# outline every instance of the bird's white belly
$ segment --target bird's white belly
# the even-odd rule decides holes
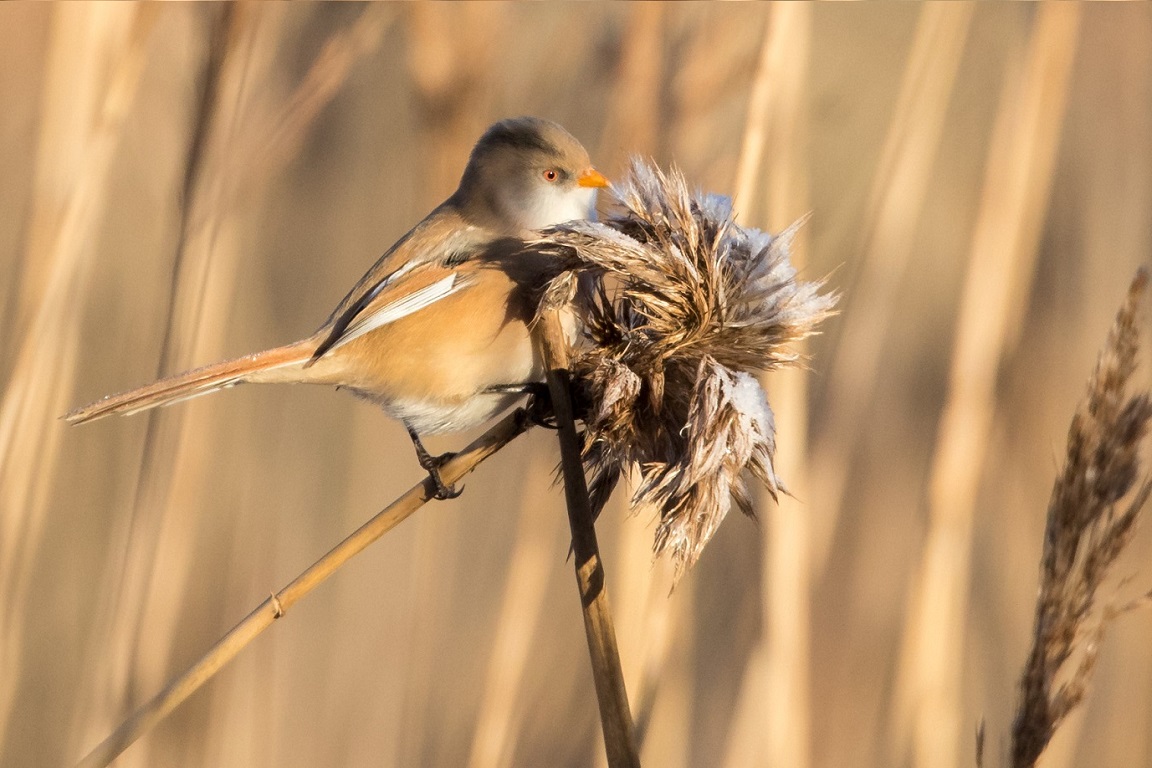
[[[447,404],[442,401],[409,399],[400,399],[382,403],[386,413],[400,420],[421,435],[434,434],[464,430],[481,424],[499,415],[524,398],[524,394],[510,393],[481,393],[459,403]]]

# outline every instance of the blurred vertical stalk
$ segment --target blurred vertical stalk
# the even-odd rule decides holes
[[[414,86],[419,130],[431,134],[430,148],[423,191],[429,205],[437,203],[455,187],[463,161],[462,153],[473,144],[480,132],[487,124],[481,105],[486,94],[481,86],[487,82],[499,41],[502,9],[497,5],[475,4],[460,5],[416,4],[407,8],[407,72]]]
[[[810,509],[789,495],[781,495],[778,503],[772,503],[764,490],[759,491],[767,524],[762,527],[765,560],[761,572],[762,615],[767,617],[765,636],[768,659],[766,756],[768,764],[806,768],[811,764],[810,709],[811,529],[813,521]],[[778,90],[777,108],[771,118],[774,151],[768,161],[766,208],[769,230],[781,231],[809,212],[807,133],[807,86],[810,57],[812,7],[799,4],[773,6],[788,65],[774,79]],[[793,368],[781,371],[766,381],[779,414],[779,472],[804,496],[811,484],[807,481],[808,371]],[[792,258],[797,270],[804,271],[810,230],[806,227],[798,233]],[[803,343],[795,350],[802,354],[807,345]]]
[[[145,51],[157,10],[146,6],[83,5],[53,7],[40,126],[41,140],[32,195],[25,278],[18,310],[23,331],[0,406],[0,611],[5,618],[0,629],[0,669],[19,670],[30,575],[38,555],[63,425],[56,418],[68,406],[81,331],[83,298],[96,270],[91,248],[104,209],[109,172],[145,66]],[[0,686],[0,739],[3,743],[20,680],[18,674],[9,674]]]
[[[810,560],[810,516],[793,498],[783,495],[776,504],[762,491],[757,505],[762,514],[761,635],[746,667],[725,766],[779,765],[800,768],[810,765],[810,606],[812,567]],[[806,125],[807,121],[807,82],[810,56],[811,10],[807,5],[772,5],[748,116],[737,186],[742,211],[752,210],[757,178],[766,177],[764,206],[770,231],[781,231],[806,213],[808,204]],[[807,422],[805,371],[777,371],[766,381],[780,426],[778,471],[791,488],[807,489],[805,465]],[[771,136],[774,150],[763,169],[763,145]],[[805,252],[802,241],[798,241],[797,253]],[[807,240],[805,229],[798,236]]]
[[[826,412],[820,419],[826,426],[815,435],[811,464],[821,479],[813,500],[813,557],[818,572],[823,569],[844,501],[844,492],[865,418],[868,414],[898,290],[912,254],[915,231],[922,212],[949,105],[975,5],[964,3],[923,4],[885,141],[873,179],[863,227],[858,274],[845,299],[845,318],[827,376]]]
[[[179,616],[192,572],[196,517],[189,508],[199,496],[196,489],[203,484],[212,436],[205,421],[184,409],[150,413],[133,504],[124,539],[124,554],[109,575],[114,584],[108,589],[112,602],[96,688],[99,705],[88,733],[107,731],[109,721],[138,700],[142,692],[159,686],[167,671],[168,658],[177,639]],[[224,220],[229,217],[221,195],[229,165],[238,161],[231,151],[246,88],[257,26],[253,9],[242,7],[206,16],[205,65],[198,104],[190,110],[189,143],[185,158],[183,202],[159,372],[185,367],[217,353],[226,324],[236,265],[236,248],[226,246],[233,233]],[[131,759],[148,764],[147,750],[136,750]],[[163,562],[163,579],[155,578]]]
[[[662,100],[665,71],[663,56],[663,48],[665,37],[665,7],[659,3],[641,3],[628,6],[628,19],[626,29],[620,41],[620,62],[615,78],[611,110],[607,117],[600,144],[601,151],[608,149],[607,141],[626,142],[630,153],[645,156],[656,155],[662,143],[662,135],[668,130],[661,119],[663,110]]]
[[[551,454],[536,453],[530,460],[521,492],[519,518],[508,568],[481,700],[478,711],[468,763],[469,768],[498,768],[511,765],[524,704],[523,675],[531,653],[532,643],[544,605],[555,548],[550,517],[540,514],[540,499],[547,498],[552,479],[553,461]]]
[[[781,74],[784,69],[785,42],[780,35],[781,27],[777,22],[778,10],[767,13],[765,31],[755,76],[752,83],[742,142],[734,195],[736,209],[752,210],[758,180],[762,171],[762,162],[769,129],[769,117],[774,113],[776,93],[773,78]]]
[[[996,375],[1015,312],[1013,300],[1026,302],[1034,271],[1038,241],[1047,207],[1079,31],[1079,5],[1038,5],[1033,31],[1022,68],[1006,77],[988,154],[983,189],[960,306],[947,395],[938,430],[929,485],[929,527],[921,565],[914,580],[905,627],[896,691],[895,763],[911,748],[914,766],[957,767],[962,726],[962,671],[965,667],[963,636],[969,585],[971,531],[981,469],[995,414]]]
[[[281,100],[272,87],[253,88],[251,84],[271,81],[286,12],[282,7],[239,6],[205,10],[211,31],[205,44],[205,68],[197,108],[191,109],[190,142],[185,158],[184,200],[161,369],[185,367],[218,355],[229,327],[238,316],[232,305],[239,265],[237,201],[290,160],[320,111],[336,95],[357,60],[377,45],[389,17],[370,8],[347,30],[330,38],[291,97]],[[197,516],[188,508],[201,498],[214,439],[211,421],[197,416],[195,410],[151,413],[131,519],[123,539],[126,554],[109,576],[115,584],[106,591],[113,595],[97,693],[110,701],[99,707],[87,735],[108,730],[106,720],[138,697],[137,689],[152,689],[166,675],[190,581],[194,578]],[[148,761],[145,749],[136,751],[133,758]],[[163,562],[163,581],[154,577]]]

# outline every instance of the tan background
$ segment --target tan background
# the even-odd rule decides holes
[[[72,406],[168,371],[285,342],[310,332],[385,247],[452,189],[472,142],[493,119],[529,112],[559,120],[584,141],[605,173],[618,174],[635,151],[678,165],[704,189],[737,194],[743,223],[778,228],[811,210],[796,260],[843,294],[842,311],[809,346],[809,371],[773,380],[784,476],[798,499],[763,508],[761,525],[733,517],[671,598],[667,564],[650,565],[651,521],[610,507],[599,525],[629,684],[648,723],[643,756],[648,766],[973,766],[975,723],[987,717],[987,765],[1003,764],[1019,667],[1027,650],[1045,505],[1070,416],[1131,274],[1152,252],[1152,7],[1118,6],[713,5],[173,6],[4,4],[0,12],[0,765],[69,765],[258,603],[421,476],[401,427],[365,404],[321,389],[247,387],[156,413],[68,430],[56,417]],[[557,457],[552,435],[537,431],[471,476],[462,499],[424,509],[310,596],[117,764],[127,766],[585,766],[603,759],[559,496],[547,481]],[[1145,766],[1152,757],[1152,615],[1125,617],[1108,636],[1087,706],[1056,739],[1047,766]],[[1136,576],[1126,595],[1152,582],[1147,530],[1120,567]],[[459,436],[433,441],[434,450],[463,444]]]

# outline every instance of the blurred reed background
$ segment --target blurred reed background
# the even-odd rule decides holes
[[[668,564],[650,562],[651,521],[614,502],[599,524],[627,677],[650,766],[973,766],[976,722],[987,718],[987,765],[1003,764],[1018,676],[1030,639],[1044,512],[1069,420],[1132,272],[1152,254],[1152,9],[1145,5],[258,5],[6,4],[0,7],[0,680],[0,765],[69,765],[264,598],[421,476],[401,427],[356,399],[312,388],[245,388],[149,414],[69,430],[56,418],[73,405],[153,379],[157,374],[286,342],[312,331],[377,255],[453,188],[472,142],[492,120],[525,112],[557,119],[581,139],[610,176],[636,151],[679,166],[704,189],[737,194],[742,223],[779,229],[810,210],[796,259],[843,294],[841,312],[809,346],[809,371],[773,377],[783,475],[797,498],[763,506],[759,527],[734,515],[671,597]],[[116,765],[127,766],[582,766],[602,762],[598,722],[569,562],[562,496],[548,481],[558,455],[553,434],[536,431],[480,468],[459,500],[425,508],[307,599]],[[1152,615],[1126,616],[1109,633],[1087,706],[1054,741],[1046,766],[1144,766],[1152,759]],[[1120,569],[1147,586],[1152,543],[1145,531]]]

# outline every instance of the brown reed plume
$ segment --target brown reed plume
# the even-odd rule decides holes
[[[1141,268],[1133,281],[1088,384],[1087,396],[1074,414],[1069,433],[1064,469],[1055,482],[1048,509],[1032,648],[1021,679],[1021,697],[1012,731],[1012,765],[1017,768],[1034,765],[1064,718],[1083,700],[1098,654],[1100,641],[1111,618],[1147,601],[1147,597],[1120,607],[1112,602],[1098,609],[1097,594],[1116,559],[1132,539],[1139,513],[1152,491],[1152,482],[1140,464],[1138,450],[1152,418],[1152,401],[1148,393],[1128,394],[1127,385],[1136,368],[1139,340],[1138,315],[1148,282],[1148,272]]]
[[[736,225],[728,197],[692,193],[682,174],[635,160],[625,181],[612,190],[619,206],[602,222],[569,222],[548,232],[540,247],[564,246],[575,250],[580,266],[557,279],[550,291],[568,300],[585,327],[585,342],[574,354],[572,366],[577,391],[585,407],[584,457],[595,506],[602,506],[622,474],[637,468],[639,479],[632,506],[653,505],[661,512],[654,547],[656,554],[670,552],[679,576],[695,562],[734,502],[746,515],[754,515],[744,471],[763,482],[774,496],[785,488],[773,469],[775,419],[755,374],[799,361],[789,346],[813,333],[817,324],[831,312],[837,297],[821,292],[823,282],[801,282],[789,259],[789,247],[798,223],[778,235]]]

